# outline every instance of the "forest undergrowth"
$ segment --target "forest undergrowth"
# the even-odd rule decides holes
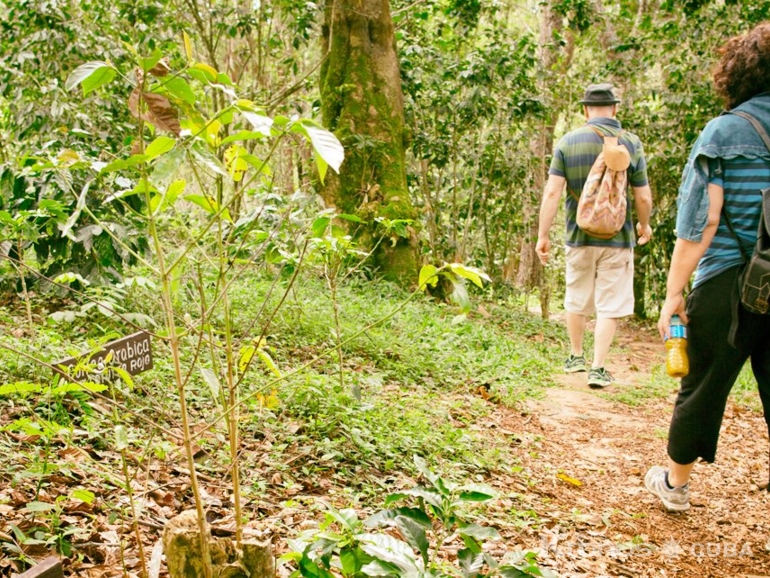
[[[589,576],[669,576],[674,561],[684,568],[678,575],[738,575],[751,565],[770,570],[766,551],[751,542],[751,558],[709,556],[697,567],[666,556],[656,505],[621,486],[608,491],[605,485],[614,467],[638,478],[648,460],[664,455],[665,419],[676,384],[661,371],[662,353],[651,326],[625,323],[614,352],[620,383],[599,395],[559,375],[567,338],[559,320],[545,322],[514,293],[477,295],[475,309],[466,315],[421,293],[413,297],[391,285],[354,279],[339,287],[339,333],[333,331],[334,308],[319,278],[301,276],[271,321],[261,350],[264,362],[243,381],[238,456],[245,527],[250,534],[272,542],[281,576],[297,570],[300,538],[348,520],[328,512],[354,512],[363,519],[384,507],[387,495],[408,496],[417,482],[452,489],[454,483],[492,488],[495,494],[456,494],[478,499],[452,500],[451,516],[442,518],[448,532],[440,537],[433,522],[435,563],[451,575],[492,575],[489,558],[472,573],[463,562],[463,527],[484,528],[476,538],[486,556],[511,562],[503,576]],[[74,301],[44,301],[33,297],[35,326],[29,328],[22,303],[7,302],[0,311],[0,513],[0,576],[12,576],[51,552],[62,556],[68,576],[140,576],[140,555],[158,560],[149,570],[165,576],[157,544],[167,521],[191,506],[189,476],[174,410],[176,392],[168,352],[154,344],[154,368],[95,393],[55,381],[49,365],[127,333],[121,321],[94,308],[82,316],[52,315],[80,308]],[[233,497],[228,483],[232,465],[225,423],[211,423],[211,402],[219,393],[205,372],[191,377],[187,389],[196,464],[210,525],[223,535],[234,532]],[[268,323],[257,308],[275,298],[269,278],[242,278],[230,291],[235,333],[247,334]],[[752,378],[743,374],[729,411],[750,425],[742,426],[745,453],[762,445],[761,414]],[[125,310],[152,318],[160,313],[142,290],[129,289],[123,297]],[[758,458],[745,465],[756,483],[766,465]],[[350,336],[395,311],[335,351],[336,338]],[[193,341],[183,342],[183,362],[190,362],[196,353]],[[132,530],[132,507],[138,511],[139,532]],[[733,574],[719,574],[722,563],[731,565]],[[715,574],[688,574],[694,566]],[[768,524],[753,520],[761,534]]]

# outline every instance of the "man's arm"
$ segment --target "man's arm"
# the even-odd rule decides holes
[[[636,227],[638,238],[638,244],[642,245],[647,243],[650,239],[652,232],[650,224],[650,218],[652,207],[652,195],[649,185],[645,185],[640,187],[632,187],[634,195],[634,202],[638,221]]]
[[[549,237],[549,233],[555,217],[558,211],[559,201],[565,186],[566,180],[563,176],[549,175],[544,191],[540,211],[539,220],[538,237],[536,247],[536,253],[542,264],[546,264],[548,260],[551,245]]]

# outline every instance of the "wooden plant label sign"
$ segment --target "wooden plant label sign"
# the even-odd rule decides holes
[[[85,381],[97,383],[115,382],[119,377],[112,367],[116,367],[133,376],[153,368],[153,360],[150,335],[143,330],[115,341],[107,343],[98,351],[92,354],[89,359],[88,354],[62,360],[53,364],[57,372],[66,377],[79,381]],[[75,367],[81,360],[86,360],[91,370],[82,369],[73,374],[68,374],[60,369],[61,365],[66,368]]]
[[[49,557],[36,565],[19,576],[19,578],[63,578],[63,570],[62,565],[59,559],[55,557]]]

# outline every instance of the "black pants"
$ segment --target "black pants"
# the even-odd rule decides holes
[[[714,462],[719,433],[728,395],[747,359],[751,358],[751,367],[758,383],[765,419],[770,430],[770,315],[757,315],[749,313],[737,303],[737,268],[732,268],[698,286],[688,297],[686,306],[689,319],[687,352],[690,362],[690,374],[682,379],[669,431],[668,454],[675,463],[688,464],[700,458],[707,462]],[[728,343],[728,336],[734,312],[739,317],[738,336],[734,347]]]

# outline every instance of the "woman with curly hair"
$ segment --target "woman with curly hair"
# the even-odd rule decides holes
[[[688,159],[679,191],[676,230],[677,237],[668,274],[666,298],[661,310],[658,326],[661,336],[668,339],[671,316],[677,313],[687,325],[690,373],[682,379],[669,430],[668,447],[668,467],[654,466],[645,475],[645,485],[669,511],[689,510],[689,479],[695,463],[699,458],[706,462],[714,462],[719,433],[728,395],[744,364],[749,359],[758,384],[766,422],[770,423],[770,315],[757,315],[744,310],[738,298],[738,273],[746,254],[751,254],[756,239],[761,210],[762,189],[770,188],[770,152],[757,131],[744,115],[751,115],[770,134],[770,21],[759,25],[746,34],[732,38],[720,49],[721,58],[714,72],[714,88],[729,110],[708,123],[695,143]],[[683,293],[693,274],[692,290],[685,301]]]

